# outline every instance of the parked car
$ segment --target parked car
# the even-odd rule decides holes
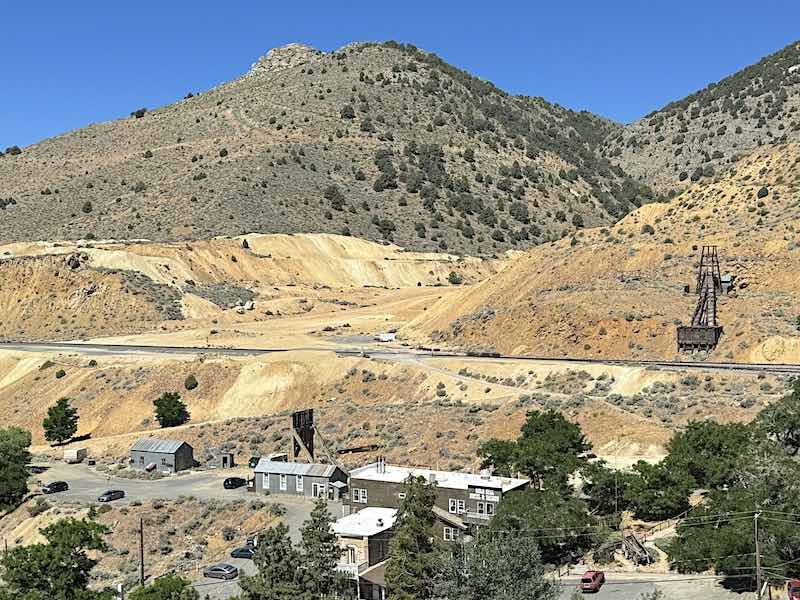
[[[239,574],[238,568],[232,565],[225,563],[217,563],[217,564],[207,567],[203,572],[204,577],[228,580],[235,579]]]
[[[244,546],[246,547],[235,548],[231,553],[231,557],[235,558],[252,559],[255,554],[255,548],[251,546]]]
[[[108,502],[119,499],[123,498],[125,496],[125,492],[122,490],[108,490],[101,494],[96,501],[101,502]]]
[[[63,481],[54,481],[44,485],[41,489],[42,493],[47,494],[51,494],[68,490],[69,486],[67,482]]]
[[[584,573],[581,579],[580,588],[582,592],[599,592],[600,589],[605,581],[605,576],[603,571],[591,570]]]
[[[247,480],[243,478],[239,477],[229,477],[224,480],[223,485],[224,489],[235,489],[247,485]]]
[[[787,583],[788,600],[800,600],[800,579],[791,579]]]

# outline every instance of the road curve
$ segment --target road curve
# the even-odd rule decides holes
[[[800,374],[800,364],[667,361],[656,360],[598,359],[567,357],[560,358],[524,355],[479,355],[448,351],[439,351],[431,349],[408,349],[393,347],[376,348],[364,346],[279,348],[209,347],[136,345],[68,342],[0,342],[0,350],[5,349],[23,352],[68,352],[89,355],[134,355],[141,354],[191,355],[208,354],[236,357],[256,356],[295,351],[318,352],[332,352],[347,356],[361,356],[366,353],[375,358],[391,359],[414,358],[457,358],[469,361],[507,360],[559,364],[609,365],[627,367],[640,367],[675,370],[716,370]]]

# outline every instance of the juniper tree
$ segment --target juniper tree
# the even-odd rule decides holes
[[[308,520],[304,522],[301,532],[301,582],[303,597],[312,600],[338,597],[340,593],[345,587],[346,583],[336,569],[341,553],[336,536],[332,530],[333,519],[328,511],[327,504],[324,498],[318,498]]]

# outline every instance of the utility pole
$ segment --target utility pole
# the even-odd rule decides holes
[[[145,582],[144,567],[144,556],[143,533],[143,518],[140,516],[139,546],[140,554],[140,586],[144,586]]]
[[[757,600],[762,600],[762,577],[761,570],[760,549],[758,521],[760,513],[754,513],[754,530],[755,552],[755,557],[756,583],[757,589],[756,593]]]

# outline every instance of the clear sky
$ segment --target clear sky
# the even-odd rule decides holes
[[[0,13],[0,149],[13,144],[22,146],[89,123],[122,117],[141,106],[156,107],[237,77],[271,47],[298,41],[328,51],[352,41],[393,39],[414,44],[513,93],[540,96],[571,108],[588,110],[626,123],[727,75],[800,38],[800,0],[582,0],[495,2],[425,0],[367,1],[172,0],[121,2],[113,0],[44,0],[25,2],[8,0]]]

